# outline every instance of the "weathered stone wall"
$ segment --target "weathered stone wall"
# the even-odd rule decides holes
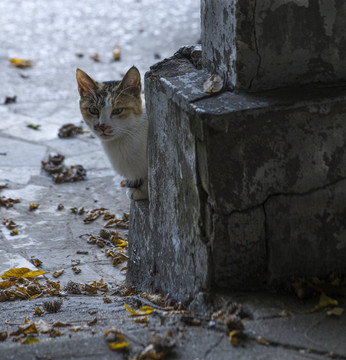
[[[150,289],[168,292],[187,302],[197,292],[213,289],[252,288],[283,281],[296,274],[323,276],[334,270],[346,270],[346,240],[346,125],[343,114],[346,110],[346,91],[344,87],[305,87],[298,90],[287,89],[247,93],[224,92],[218,96],[207,95],[202,92],[201,84],[208,74],[191,66],[186,66],[186,58],[174,59],[156,66],[146,75],[147,103],[151,119],[149,135],[149,167],[150,199],[147,217],[148,226],[137,224],[136,234],[143,238],[133,242],[143,249],[141,266],[134,266],[130,239],[129,280],[140,274],[151,279]],[[139,216],[140,206],[133,204],[134,219]],[[142,279],[137,285],[146,287],[147,281]]]
[[[229,85],[241,89],[250,89],[269,88],[294,84],[337,81],[346,78],[346,69],[344,65],[346,58],[346,25],[345,21],[346,5],[345,1],[329,0],[239,0],[202,0],[202,45],[204,56],[204,66],[211,72],[216,72],[227,77]]]
[[[334,270],[346,272],[346,121],[346,92],[345,77],[346,3],[340,1],[308,0],[202,0],[202,51],[191,47],[182,49],[175,56],[156,65],[146,75],[146,101],[149,118],[149,203],[133,203],[129,236],[130,252],[127,281],[143,290],[169,292],[180,300],[190,302],[199,293],[210,293],[214,290],[252,289],[282,282],[293,276],[326,276]],[[204,91],[202,84],[215,72],[224,77],[225,85],[218,93]]]

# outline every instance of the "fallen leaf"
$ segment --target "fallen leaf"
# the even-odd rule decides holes
[[[133,320],[135,324],[136,323],[147,323],[148,321],[148,317],[146,316],[144,317],[140,317],[136,318]]]
[[[161,307],[164,307],[166,302],[166,297],[161,294],[155,294],[141,293],[140,296]]]
[[[58,278],[59,277],[64,273],[64,269],[59,269],[61,270],[57,270],[52,273],[52,275],[54,278]]]
[[[58,321],[59,322],[56,322],[51,326],[56,327],[63,327],[70,326],[71,324],[67,322],[66,323]]]
[[[4,332],[0,332],[0,341],[4,341],[8,338],[8,334],[7,331],[2,331]]]
[[[108,342],[109,341],[110,341],[108,345],[109,345],[110,349],[115,350],[125,350],[129,347],[129,343],[126,340],[125,336],[118,329],[114,328],[112,329],[106,330],[104,336]]]
[[[120,60],[121,56],[121,50],[119,46],[116,46],[113,51],[113,60],[118,61]]]
[[[75,266],[72,266],[72,270],[73,270],[75,274],[77,274],[81,273],[82,270],[79,268]]]
[[[4,281],[0,282],[0,289],[4,289],[3,290],[8,288],[15,284],[15,281]]]
[[[64,333],[53,328],[49,331],[49,335],[52,337],[56,337],[64,335]]]
[[[328,296],[323,292],[322,292],[320,296],[319,303],[317,307],[320,309],[331,306],[336,306],[338,305],[338,301],[333,299]]]
[[[115,254],[113,257],[113,265],[115,266],[123,262],[128,260],[128,256],[124,254],[119,252],[120,253]]]
[[[36,326],[34,322],[27,325],[23,325],[19,326],[17,330],[11,333],[10,336],[18,336],[22,334],[37,334],[38,332],[36,328]]]
[[[49,333],[51,330],[53,326],[50,324],[41,319],[35,323],[35,327],[39,333]]]
[[[88,326],[91,326],[96,324],[98,320],[96,317],[95,318],[87,323]]]
[[[27,278],[31,278],[39,276],[45,274],[46,272],[42,270],[33,270],[35,271],[30,271],[22,275],[22,277]]]
[[[30,123],[26,125],[28,126],[27,127],[34,130],[39,130],[39,129],[41,125],[37,124],[34,124]]]
[[[258,336],[256,340],[257,343],[261,345],[269,346],[270,344],[268,341],[261,336]]]
[[[97,208],[99,209],[95,209],[88,211],[84,219],[82,220],[86,223],[89,223],[95,220],[103,214],[104,214],[104,211],[108,209],[102,208]]]
[[[32,336],[27,336],[29,337],[26,337],[24,341],[21,343],[24,345],[36,343],[39,343],[40,342],[38,338],[37,340],[37,338]]]
[[[91,56],[92,61],[93,60],[96,62],[100,62],[100,57],[97,53]]]
[[[239,330],[234,330],[229,333],[229,340],[232,345],[235,346],[241,345],[246,339],[246,334]]]
[[[16,58],[9,58],[11,65],[20,68],[28,68],[32,67],[32,62],[33,61],[24,59]]]
[[[166,336],[160,336],[156,334],[153,334],[150,340],[150,344],[138,355],[138,360],[155,360],[162,359],[168,354],[169,354],[175,345],[175,341],[172,337],[171,331],[168,331]]]
[[[40,267],[42,265],[42,261],[38,260],[40,259],[35,258],[35,256],[31,256],[31,261],[36,267]]]
[[[83,132],[83,131],[82,127],[79,127],[71,123],[63,125],[59,130],[58,135],[59,138],[69,138],[73,137],[78,134],[82,134]]]
[[[117,350],[117,351],[119,350],[124,351],[122,350],[129,349],[127,348],[131,345],[128,342],[124,341],[122,342],[112,342],[108,344],[109,348],[112,350]]]
[[[43,313],[44,312],[40,309],[41,308],[37,306],[36,308],[35,306],[35,310],[34,314],[37,316],[41,316]]]
[[[91,330],[89,326],[87,325],[79,325],[81,326],[77,326],[69,329],[69,331],[74,332],[89,330]]]
[[[31,203],[29,206],[29,210],[31,211],[36,210],[39,206],[39,204],[35,204]]]
[[[49,173],[55,183],[72,182],[80,181],[86,179],[86,171],[82,165],[72,165],[68,168],[63,165],[64,156],[60,154],[53,153],[49,155],[47,162],[41,161],[43,169]]]
[[[110,303],[113,301],[108,297],[104,296],[103,299],[104,303]]]
[[[24,268],[14,268],[7,271],[3,274],[0,277],[4,280],[8,279],[13,277],[16,278],[22,277],[25,273],[27,273],[31,271],[30,269],[26,268],[22,267]]]
[[[116,239],[114,242],[116,246],[121,248],[122,247],[126,247],[128,245],[127,241],[125,241],[121,239]]]
[[[339,307],[335,307],[332,309],[327,311],[326,314],[329,316],[341,316],[343,314],[344,310],[344,309]]]
[[[136,311],[134,310],[129,306],[125,303],[124,304],[125,309],[129,312],[130,315],[135,316],[139,316],[148,315],[155,311],[154,310],[151,306],[144,306],[139,309]]]
[[[7,97],[5,98],[4,105],[8,105],[9,104],[14,103],[16,102],[16,98],[18,97],[14,96],[12,97]]]

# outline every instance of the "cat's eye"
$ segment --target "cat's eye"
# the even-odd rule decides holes
[[[90,107],[89,108],[89,112],[93,115],[99,115],[99,111],[96,107],[92,106]]]
[[[115,108],[114,110],[113,108],[112,115],[118,115],[123,112],[123,108]]]

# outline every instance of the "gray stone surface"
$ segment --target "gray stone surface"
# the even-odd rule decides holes
[[[345,79],[345,69],[343,65],[345,58],[344,46],[345,40],[345,27],[344,23],[345,7],[343,2],[333,1],[320,1],[296,0],[284,1],[280,0],[258,1],[254,0],[242,1],[214,0],[216,1],[202,0],[202,33],[203,63],[210,72],[215,72],[225,76],[228,80],[229,85],[241,89],[248,89],[271,88],[296,83],[329,82]]]
[[[345,271],[346,246],[343,241],[346,223],[344,219],[346,194],[344,185],[346,162],[345,146],[346,130],[344,123],[346,89],[341,85],[313,86],[247,93],[224,92],[214,96],[201,93],[201,85],[208,74],[203,70],[192,70],[178,54],[171,60],[154,66],[146,76],[147,109],[151,120],[149,130],[149,177],[150,199],[148,207],[150,227],[145,229],[146,241],[137,245],[137,257],[150,243],[157,250],[143,267],[152,275],[151,284],[156,284],[152,288],[170,292],[188,302],[199,292],[214,289],[252,288],[285,281],[292,276],[326,276],[334,270]],[[127,281],[137,283],[136,273],[141,273],[141,267],[132,267]],[[140,225],[134,232],[142,232]],[[179,68],[179,76],[174,76]]]

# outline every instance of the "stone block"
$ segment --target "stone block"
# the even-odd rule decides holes
[[[344,64],[346,59],[345,44],[346,40],[345,23],[346,4],[341,1],[278,0],[259,1],[253,0],[244,1],[240,0],[202,0],[201,4],[203,63],[204,67],[210,71],[219,73],[227,78],[229,86],[233,86],[238,89],[250,89],[271,88],[296,84],[305,84],[313,82],[329,82],[345,79],[346,73]]]
[[[215,290],[250,289],[284,281],[292,275],[309,275],[326,276],[332,270],[345,270],[346,245],[342,237],[346,226],[346,186],[346,125],[344,120],[346,93],[345,87],[339,84],[326,86],[309,86],[257,92],[235,92],[225,91],[218,94],[203,93],[201,84],[210,74],[185,63],[192,58],[188,53],[180,54],[155,66],[146,75],[147,110],[150,117],[148,150],[149,162],[149,203],[146,207],[145,220],[136,220],[140,213],[140,204],[132,204],[134,218],[129,233],[130,248],[137,248],[137,256],[145,258],[140,266],[129,268],[128,282],[145,289],[147,281],[141,282],[142,272],[150,278],[150,289],[170,293],[184,301],[191,301],[197,293]],[[138,234],[146,233],[139,244]],[[135,257],[130,250],[130,265]]]

